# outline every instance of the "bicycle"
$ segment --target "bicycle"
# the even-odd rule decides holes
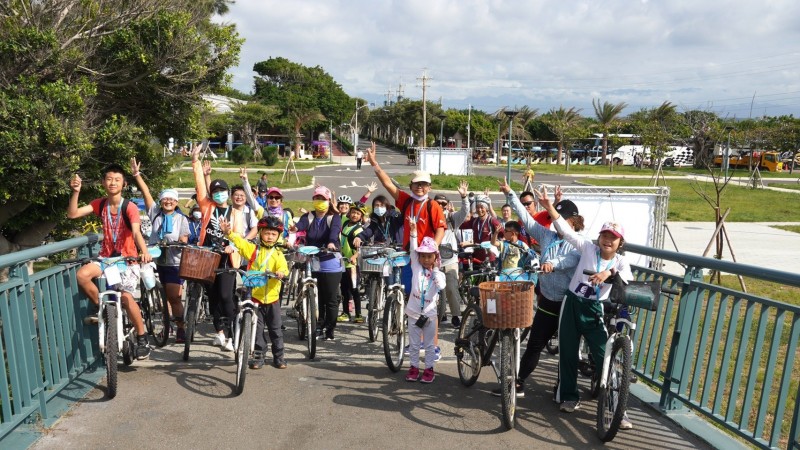
[[[406,338],[405,295],[404,287],[400,281],[400,269],[410,263],[410,257],[407,251],[396,251],[389,246],[378,252],[381,257],[366,260],[370,264],[382,267],[381,274],[391,274],[390,285],[384,285],[383,276],[379,277],[378,284],[374,284],[377,300],[373,305],[370,315],[370,329],[377,318],[379,308],[383,308],[382,331],[383,350],[387,365],[392,372],[398,372],[403,365]],[[383,285],[383,289],[378,288]]]
[[[215,274],[236,273],[242,277],[242,286],[236,289],[238,309],[236,317],[232,324],[233,328],[233,338],[235,365],[235,394],[240,395],[244,388],[249,360],[252,354],[256,339],[258,318],[256,312],[260,305],[252,300],[252,288],[264,286],[270,278],[280,279],[274,272],[266,271],[247,271],[237,268],[216,269]]]
[[[520,330],[532,323],[533,284],[526,282],[484,282],[479,286],[480,294],[480,304],[471,301],[463,313],[455,348],[459,378],[464,386],[472,386],[477,380],[483,366],[491,365],[501,386],[502,422],[507,429],[513,429],[515,425],[516,405],[516,384],[520,355]],[[499,340],[500,346],[500,369],[495,363],[492,357]],[[484,303],[487,314],[484,316]],[[515,314],[510,313],[513,307]]]
[[[312,246],[301,246],[296,251],[295,255],[296,261],[303,265],[304,267],[300,281],[296,286],[297,291],[296,294],[295,308],[297,311],[298,335],[300,339],[305,339],[308,352],[307,355],[308,359],[313,359],[316,353],[317,327],[318,313],[317,309],[318,299],[317,281],[312,275],[312,262],[314,258],[318,258],[319,254],[331,253],[327,248],[323,248]]]
[[[473,257],[471,252],[460,251],[458,256],[461,266],[464,270],[460,270],[459,293],[461,298],[467,305],[471,303],[477,302],[479,297],[477,287],[482,281],[494,281],[498,272],[495,265],[487,258],[481,261]],[[474,248],[481,248],[485,250],[489,250],[494,247],[489,241],[478,244],[473,244],[462,247],[462,250]],[[479,264],[479,268],[474,270],[474,264]]]
[[[600,371],[594,370],[591,389],[598,394],[597,411],[597,434],[601,441],[606,442],[613,440],[619,430],[620,425],[626,411],[630,383],[636,379],[631,370],[633,346],[633,337],[637,324],[631,320],[638,308],[654,311],[658,309],[660,294],[676,295],[680,292],[663,287],[659,283],[632,281],[627,283],[620,281],[616,278],[613,283],[609,302],[604,302],[604,311],[603,320],[609,335],[605,345],[605,353]],[[585,269],[583,273],[590,276],[596,272]]]
[[[116,279],[121,272],[127,270],[128,263],[136,263],[140,261],[140,257],[89,257],[61,261],[61,264],[79,263],[84,264],[94,261],[100,262],[103,273],[97,278],[98,286],[107,288],[98,293],[98,309],[96,318],[98,325],[98,347],[103,356],[105,368],[107,373],[107,398],[112,399],[116,396],[118,389],[117,367],[119,355],[122,354],[124,365],[128,366],[132,365],[135,359],[136,337],[134,328],[121,304],[121,291],[114,289],[108,289],[105,285],[107,278],[107,273],[116,272]],[[157,249],[149,249],[149,253],[154,257],[159,256],[161,252]],[[85,318],[84,323],[94,322],[89,318]]]
[[[399,283],[400,272],[399,268],[390,271],[390,265],[385,265],[381,258],[387,258],[399,249],[393,245],[380,245],[370,246],[362,245],[359,250],[359,266],[366,293],[368,314],[367,319],[369,341],[374,342],[378,339],[379,326],[382,320],[382,314],[384,309],[387,290],[390,285]],[[377,264],[372,264],[369,260],[375,260]],[[388,286],[386,281],[388,277]]]

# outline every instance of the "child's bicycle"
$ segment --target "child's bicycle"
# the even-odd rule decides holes
[[[391,266],[384,264],[384,259],[399,250],[394,245],[362,245],[359,250],[359,269],[361,273],[361,279],[365,285],[365,295],[367,299],[367,306],[368,312],[367,319],[369,340],[374,343],[378,337],[379,328],[382,318],[388,287],[399,282],[400,272],[399,267],[390,272]],[[380,264],[371,264],[369,260],[373,260]]]
[[[296,294],[295,308],[297,312],[298,332],[300,339],[305,339],[308,352],[307,355],[308,359],[313,359],[316,353],[317,327],[318,313],[317,309],[318,299],[317,281],[312,275],[312,262],[322,254],[331,253],[326,247],[302,246],[296,249],[295,260],[304,265],[300,278],[296,281],[297,285],[289,287],[297,289]]]
[[[83,264],[95,261],[100,262],[103,274],[96,279],[100,287],[107,287],[98,294],[99,301],[97,314],[98,332],[98,343],[101,354],[102,353],[107,374],[107,398],[115,398],[118,389],[117,366],[119,357],[121,353],[124,365],[129,366],[135,361],[136,338],[134,328],[121,304],[121,291],[105,286],[107,279],[106,270],[116,272],[115,278],[127,269],[127,263],[136,263],[140,262],[140,257],[112,257],[108,258],[96,257],[89,257],[62,261],[61,264],[78,263]],[[161,253],[155,248],[148,251],[155,258]]]
[[[374,327],[374,332],[377,332],[377,319],[379,311],[383,310],[382,327],[382,337],[384,353],[387,365],[392,372],[400,371],[403,363],[407,329],[405,311],[405,294],[404,287],[400,281],[400,269],[410,263],[410,255],[404,251],[397,251],[390,247],[387,247],[378,251],[375,258],[370,258],[366,260],[368,264],[381,267],[380,274],[391,275],[390,284],[385,286],[383,276],[377,277],[377,284],[373,284],[374,291],[370,290],[372,309],[370,313],[370,327]]]
[[[609,335],[605,345],[605,353],[601,371],[593,370],[592,387],[593,396],[599,395],[597,406],[597,435],[604,443],[613,440],[619,430],[620,425],[626,411],[630,383],[636,379],[631,370],[633,346],[633,337],[637,324],[631,319],[637,308],[641,308],[653,311],[657,310],[661,294],[676,295],[680,293],[672,289],[663,287],[658,282],[619,282],[615,280],[610,297],[611,301],[604,304],[604,315],[603,320]],[[594,271],[584,270],[584,274],[592,276]]]
[[[515,425],[516,403],[516,381],[518,373],[520,353],[520,331],[532,322],[534,288],[531,282],[485,282],[480,285],[480,303],[471,302],[463,312],[458,336],[455,342],[455,351],[459,376],[463,385],[469,387],[475,383],[483,366],[491,365],[501,386],[501,393],[503,424],[508,429],[513,429]],[[499,370],[493,359],[493,354],[499,340],[500,346],[500,365]]]
[[[237,289],[238,307],[237,315],[232,324],[233,328],[233,339],[235,362],[235,394],[239,395],[243,392],[249,360],[255,345],[258,318],[255,310],[260,306],[252,300],[252,288],[264,286],[270,278],[278,278],[275,273],[268,271],[246,271],[236,268],[216,269],[216,274],[229,273],[236,273],[241,276],[243,285]]]

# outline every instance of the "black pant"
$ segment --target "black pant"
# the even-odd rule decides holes
[[[358,270],[354,267],[346,270],[342,275],[341,282],[340,284],[342,297],[343,313],[350,315],[352,313],[349,309],[349,303],[350,299],[353,299],[355,306],[355,312],[356,316],[361,316],[361,301],[358,289],[358,279],[357,277],[355,286],[352,279],[351,272]]]
[[[521,359],[518,378],[519,380],[523,381],[534,371],[538,364],[541,352],[558,329],[559,323],[559,315],[561,306],[561,302],[554,302],[540,295],[537,300],[538,304],[538,310],[535,314],[528,339],[528,345]]]
[[[225,330],[231,338],[230,325],[231,321],[235,318],[234,291],[236,280],[236,274],[232,273],[224,273],[216,276],[215,280],[209,292],[209,300],[213,318],[213,323],[214,327],[217,332]]]
[[[318,296],[318,309],[319,315],[318,326],[325,328],[327,334],[332,336],[336,325],[338,305],[337,300],[337,292],[343,272],[312,272],[312,276],[317,280]]]
[[[361,168],[362,162],[362,158],[357,158],[357,170],[360,170]]]
[[[267,348],[267,343],[266,338],[268,333],[272,348],[273,363],[279,364],[284,362],[284,347],[283,336],[281,328],[281,313],[280,302],[277,301],[272,303],[264,305],[260,305],[256,312],[258,320],[256,334],[255,351],[263,353]]]

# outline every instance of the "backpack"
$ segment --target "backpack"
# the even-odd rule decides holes
[[[309,224],[309,230],[311,226],[311,224],[315,222],[313,222],[314,218],[314,213],[310,211],[307,215]],[[332,222],[333,216],[332,214],[328,215],[327,214],[326,221],[329,228],[330,228]]]
[[[356,224],[349,230],[349,234],[344,232],[344,226],[342,227],[342,231],[341,236],[345,238],[348,245],[348,247],[351,251],[355,250],[353,240],[354,242],[355,237],[363,231],[363,226],[360,224]]]
[[[132,231],[132,227],[130,219],[127,215],[127,208],[130,201],[124,198],[123,199],[118,210],[118,214],[122,213],[123,222],[124,222],[128,229],[128,230]],[[99,207],[100,213],[102,218],[103,211],[106,206],[107,198],[102,198]]]
[[[409,197],[401,209],[402,211],[403,222],[407,216],[408,211],[411,207],[413,203],[414,199]],[[427,213],[430,221],[432,216],[432,202],[430,199],[426,202],[427,206]]]

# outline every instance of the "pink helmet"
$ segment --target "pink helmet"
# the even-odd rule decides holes
[[[435,242],[433,238],[429,237],[424,237],[420,245],[416,248],[416,252],[421,253],[433,253],[438,256],[439,252]]]
[[[323,196],[326,200],[330,200],[330,193],[329,189],[323,186],[319,186],[317,187],[316,187],[312,196]]]

